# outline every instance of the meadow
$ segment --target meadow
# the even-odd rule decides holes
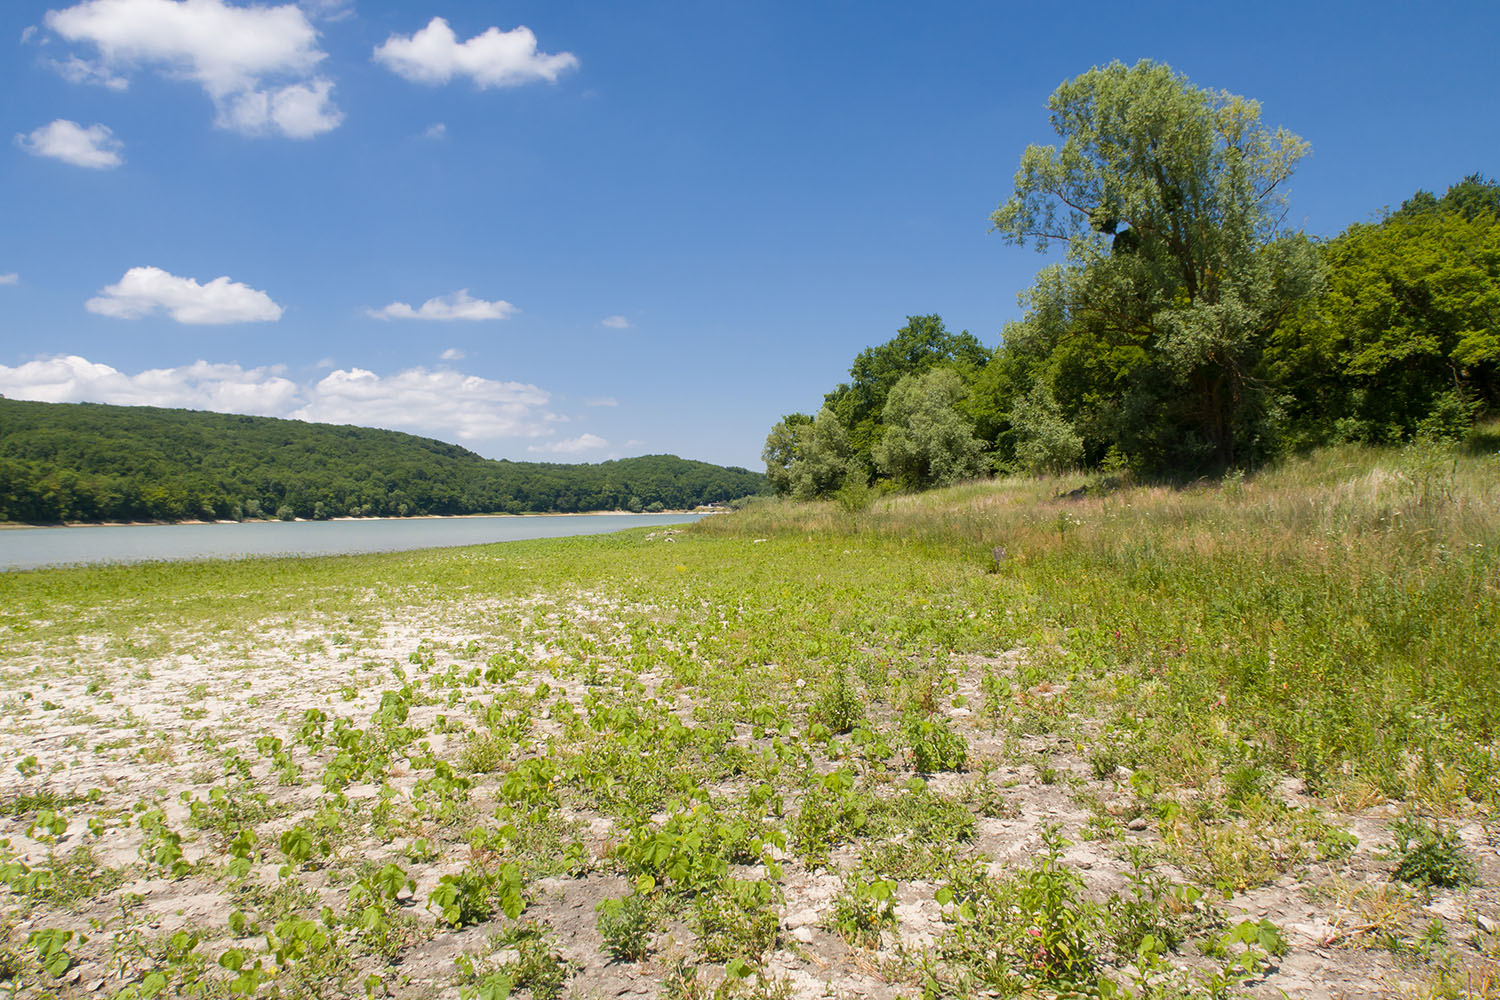
[[[1490,429],[1464,443],[1324,449],[1260,474],[1163,487],[1098,476],[999,479],[915,495],[804,504],[765,502],[687,528],[377,556],[102,567],[0,574],[0,878],[0,994],[33,997],[662,997],[1291,996],[1493,997],[1500,994],[1500,858],[1494,812],[1500,792],[1500,441]]]

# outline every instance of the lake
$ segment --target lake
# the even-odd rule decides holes
[[[0,570],[32,569],[46,566],[261,556],[311,556],[396,551],[604,533],[644,526],[662,526],[694,522],[705,514],[594,514],[586,515],[535,515],[434,518],[153,525],[122,525],[0,529]]]

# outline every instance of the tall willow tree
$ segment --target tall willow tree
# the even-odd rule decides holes
[[[1116,447],[1144,467],[1182,469],[1243,461],[1265,447],[1275,398],[1257,377],[1263,346],[1283,316],[1316,287],[1318,257],[1303,236],[1282,230],[1282,189],[1308,146],[1294,134],[1262,125],[1257,102],[1196,87],[1165,65],[1144,61],[1096,68],[1060,86],[1050,99],[1051,121],[1062,145],[1027,147],[1015,176],[1013,195],[991,216],[994,230],[1018,245],[1065,246],[1066,264],[1045,270],[1028,296],[1029,315],[1006,334],[1006,349],[1021,352],[1034,377],[1044,379],[1094,454]]]

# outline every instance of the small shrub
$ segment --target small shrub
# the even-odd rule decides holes
[[[880,931],[896,925],[894,905],[896,883],[886,879],[865,880],[855,875],[845,876],[843,889],[835,898],[828,928],[838,933],[848,944],[858,947],[873,948],[880,946]]]
[[[832,682],[822,692],[809,713],[810,721],[824,725],[834,734],[850,733],[864,718],[864,707],[857,693],[850,684],[847,675],[841,670],[836,673]]]
[[[701,894],[695,901],[695,913],[701,953],[710,961],[723,962],[738,956],[760,956],[775,944],[780,925],[774,905],[775,891],[771,882],[728,879],[721,892]]]
[[[1475,869],[1473,861],[1464,849],[1456,833],[1435,822],[1431,825],[1419,819],[1401,818],[1391,824],[1394,842],[1389,854],[1395,862],[1394,875],[1399,880],[1422,887],[1453,887],[1473,882]]]
[[[966,740],[941,719],[920,719],[909,724],[906,733],[910,746],[913,767],[920,773],[932,773],[942,771],[962,771],[966,766],[968,749]]]
[[[597,906],[596,926],[603,940],[605,950],[615,959],[638,962],[648,954],[654,920],[649,903],[642,895],[635,893],[623,898],[602,900]]]

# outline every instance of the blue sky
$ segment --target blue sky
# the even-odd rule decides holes
[[[490,457],[573,462],[658,452],[756,468],[767,429],[786,411],[814,411],[862,348],[888,339],[910,314],[935,313],[993,346],[1043,259],[986,231],[1027,143],[1053,141],[1044,102],[1062,80],[1113,60],[1163,60],[1200,85],[1260,99],[1266,122],[1290,128],[1313,146],[1290,187],[1291,224],[1328,236],[1424,188],[1441,190],[1470,172],[1497,175],[1500,5],[1319,4],[637,3],[309,0],[299,4],[233,0],[9,0],[0,7],[0,182],[8,194],[0,236],[0,393],[14,397],[188,406],[390,427],[458,442]]]

